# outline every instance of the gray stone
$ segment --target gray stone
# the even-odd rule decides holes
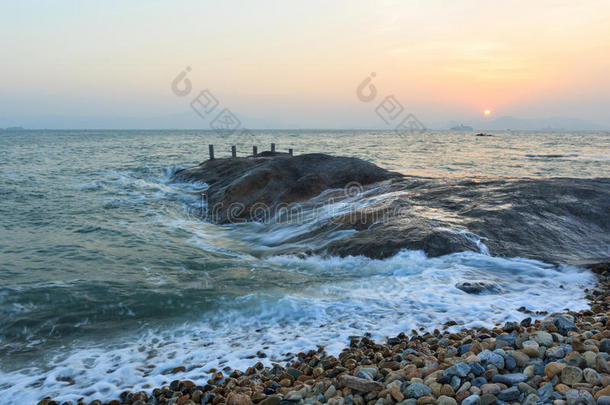
[[[585,390],[580,390],[579,393],[582,402],[583,402],[587,405],[596,405],[596,402],[592,394],[589,392]]]
[[[601,352],[610,353],[610,339],[606,338],[603,338],[600,342],[599,349]]]
[[[563,335],[567,335],[568,331],[579,331],[575,324],[572,317],[568,315],[560,314],[556,314],[551,316],[553,323],[557,328],[559,332]]]
[[[466,363],[459,363],[455,365],[448,368],[444,370],[443,375],[453,377],[451,376],[466,377],[471,370],[471,366]]]
[[[597,399],[597,405],[610,405],[610,396],[602,396]]]
[[[551,334],[547,332],[543,331],[536,331],[531,334],[530,337],[532,339],[538,343],[541,346],[550,347],[553,343],[553,338]]]
[[[472,395],[464,399],[461,403],[463,405],[478,405],[481,403],[481,399],[480,396],[475,394],[476,395]]]
[[[518,400],[519,396],[520,396],[520,392],[517,387],[511,387],[501,391],[497,396],[498,401],[499,400],[508,402]]]
[[[571,389],[566,392],[565,397],[568,405],[577,405],[580,401],[580,396],[577,389]]]
[[[456,377],[455,375],[451,377],[450,385],[456,392],[461,384],[461,379],[457,376]]]
[[[472,344],[465,344],[460,346],[458,352],[460,356],[470,351]]]
[[[546,356],[551,358],[558,359],[565,357],[566,353],[563,347],[559,346],[555,346],[547,349],[546,354]]]
[[[418,398],[429,395],[432,393],[431,389],[427,386],[423,384],[418,382],[414,382],[407,387],[404,392],[405,397],[410,398]]]
[[[472,387],[473,386],[480,387],[485,384],[487,384],[487,380],[483,377],[475,377],[475,378],[471,380]]]
[[[485,368],[478,362],[474,362],[476,363],[470,363],[471,371],[475,376],[479,376],[485,372]]]
[[[359,370],[358,373],[355,374],[356,377],[365,379],[373,381],[371,380],[375,379],[368,373],[361,370]]]
[[[375,379],[377,375],[377,368],[373,367],[360,367],[359,372],[362,372],[368,374],[373,378],[371,379]]]
[[[505,362],[505,368],[512,371],[513,370],[518,366],[514,357],[510,355],[506,355],[504,358]]]
[[[536,389],[535,389],[531,386],[528,384],[524,382],[522,382],[517,385],[517,386],[520,391],[521,392],[527,394],[536,393]]]
[[[541,401],[546,402],[550,399],[554,391],[554,388],[552,383],[546,383],[546,384],[539,388],[537,392],[538,395]]]
[[[530,394],[529,394],[523,402],[524,405],[535,405],[542,404],[539,397],[534,393]]]
[[[485,281],[464,281],[456,284],[455,287],[469,294],[477,295],[482,294],[497,294],[501,292],[501,288],[497,285],[493,283]]]
[[[524,382],[528,380],[528,378],[525,374],[521,373],[513,373],[509,374],[497,374],[492,378],[492,382],[497,383],[502,383],[508,386],[516,385],[521,382]]]
[[[302,373],[300,370],[290,367],[286,369],[286,372],[292,376],[295,380],[300,376],[303,375],[303,371]]]
[[[457,401],[453,398],[449,397],[450,396],[441,395],[437,400],[436,405],[457,405]]]
[[[481,405],[490,405],[495,403],[497,399],[495,395],[491,394],[483,394],[481,397]]]
[[[601,377],[599,373],[593,369],[589,368],[587,368],[583,371],[583,375],[584,377],[586,382],[592,385],[599,385],[601,382]]]
[[[561,373],[561,382],[569,386],[571,386],[582,381],[583,373],[581,369],[577,367],[570,366],[566,366]]]
[[[491,351],[486,349],[479,353],[478,356],[481,360],[487,364],[491,364],[495,366],[495,367],[499,369],[503,369],[504,367],[504,358],[500,355]]]

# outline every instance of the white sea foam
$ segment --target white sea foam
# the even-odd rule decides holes
[[[48,394],[61,400],[76,400],[85,394],[88,399],[111,399],[125,389],[148,390],[178,378],[206,382],[210,368],[245,368],[260,360],[252,357],[262,350],[268,357],[261,360],[265,363],[284,360],[294,353],[324,345],[331,353],[337,353],[348,343],[348,336],[371,332],[374,338],[380,339],[419,327],[433,329],[452,319],[461,324],[455,327],[491,326],[497,322],[521,319],[525,315],[517,310],[521,307],[551,312],[569,307],[574,310],[588,308],[582,289],[596,282],[591,272],[572,267],[557,267],[532,260],[498,258],[476,253],[460,253],[437,258],[428,258],[421,252],[403,251],[392,258],[377,260],[360,257],[341,258],[313,256],[303,259],[292,256],[275,256],[257,263],[315,277],[316,282],[286,290],[255,291],[223,305],[222,309],[201,315],[199,321],[161,329],[146,329],[119,337],[115,341],[87,346],[84,342],[64,349],[46,364],[8,373],[0,373],[0,403],[33,402]],[[491,282],[500,287],[500,294],[472,295],[455,288],[457,282],[476,280]],[[166,369],[186,365],[187,371],[172,375],[163,374]]]

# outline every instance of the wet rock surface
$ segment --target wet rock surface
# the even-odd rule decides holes
[[[400,177],[400,174],[383,169],[358,158],[332,156],[324,154],[305,154],[296,156],[275,152],[264,152],[255,156],[240,158],[216,159],[204,161],[200,165],[175,172],[173,177],[174,181],[191,182],[206,182],[209,186],[206,192],[209,205],[213,215],[212,220],[219,223],[235,222],[260,219],[260,208],[262,204],[273,213],[278,205],[305,201],[328,189],[343,188],[351,183],[357,184],[362,186],[381,181]]]
[[[287,237],[283,242],[274,244],[272,254],[326,253],[339,256],[362,255],[373,258],[384,258],[392,256],[402,249],[422,250],[431,257],[462,251],[484,252],[487,248],[491,255],[537,259],[554,264],[610,257],[610,179],[524,179],[502,178],[436,179],[400,175],[359,159],[316,154],[294,156],[265,152],[255,157],[209,160],[197,166],[179,171],[174,176],[174,181],[200,181],[208,183],[209,218],[216,222],[260,221],[264,223],[273,218],[273,227],[284,220],[293,225],[295,217],[276,215],[287,205],[294,211],[312,213],[318,208],[341,202],[352,207],[349,212],[339,211],[324,221],[318,221],[309,232]],[[341,231],[348,231],[339,239],[332,237]],[[305,248],[293,248],[301,243]],[[308,250],[306,246],[318,246]]]

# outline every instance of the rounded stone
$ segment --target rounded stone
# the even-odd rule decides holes
[[[528,340],[530,341],[523,342],[523,347],[522,351],[530,357],[539,357],[540,355],[540,347],[539,345],[536,341],[532,340]]]
[[[583,373],[581,369],[576,367],[570,366],[565,366],[561,372],[561,382],[569,386],[571,386],[582,381]]]
[[[559,375],[562,371],[567,365],[565,363],[551,362],[545,366],[545,375],[550,379],[551,379],[557,375]]]
[[[583,375],[586,382],[592,385],[599,385],[601,382],[601,376],[598,372],[593,369],[589,368],[585,368],[587,369],[583,370]]]
[[[475,394],[476,395],[471,395],[463,400],[461,403],[461,405],[478,405],[481,403],[481,399],[480,396]]]
[[[452,398],[448,396],[442,395],[437,399],[436,404],[439,405],[457,405],[457,401],[453,398]]]

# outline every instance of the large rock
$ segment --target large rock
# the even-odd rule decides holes
[[[321,154],[291,155],[266,152],[254,157],[209,160],[197,166],[176,172],[172,179],[181,182],[204,182],[208,184],[208,219],[221,223],[274,219],[273,227],[285,218],[275,215],[288,205],[300,212],[313,212],[318,207],[344,200],[351,209],[334,212],[327,216],[311,215],[306,231],[276,242],[261,254],[327,253],[340,256],[362,255],[374,258],[390,257],[403,249],[422,250],[432,257],[463,251],[488,252],[493,255],[536,259],[551,263],[563,263],[610,256],[610,179],[519,179],[505,178],[437,179],[400,175],[359,159]],[[561,334],[576,329],[568,318],[559,317],[552,320]],[[291,211],[284,217],[295,218]]]
[[[308,154],[293,156],[286,154],[266,152],[256,156],[208,160],[197,166],[177,171],[172,178],[176,181],[187,182],[206,182],[209,186],[206,192],[213,221],[221,223],[261,220],[267,208],[272,215],[279,205],[305,201],[318,195],[325,190],[350,186],[345,191],[352,194],[359,193],[365,185],[402,176],[400,174],[383,169],[373,164],[357,158],[331,156],[324,154]]]

